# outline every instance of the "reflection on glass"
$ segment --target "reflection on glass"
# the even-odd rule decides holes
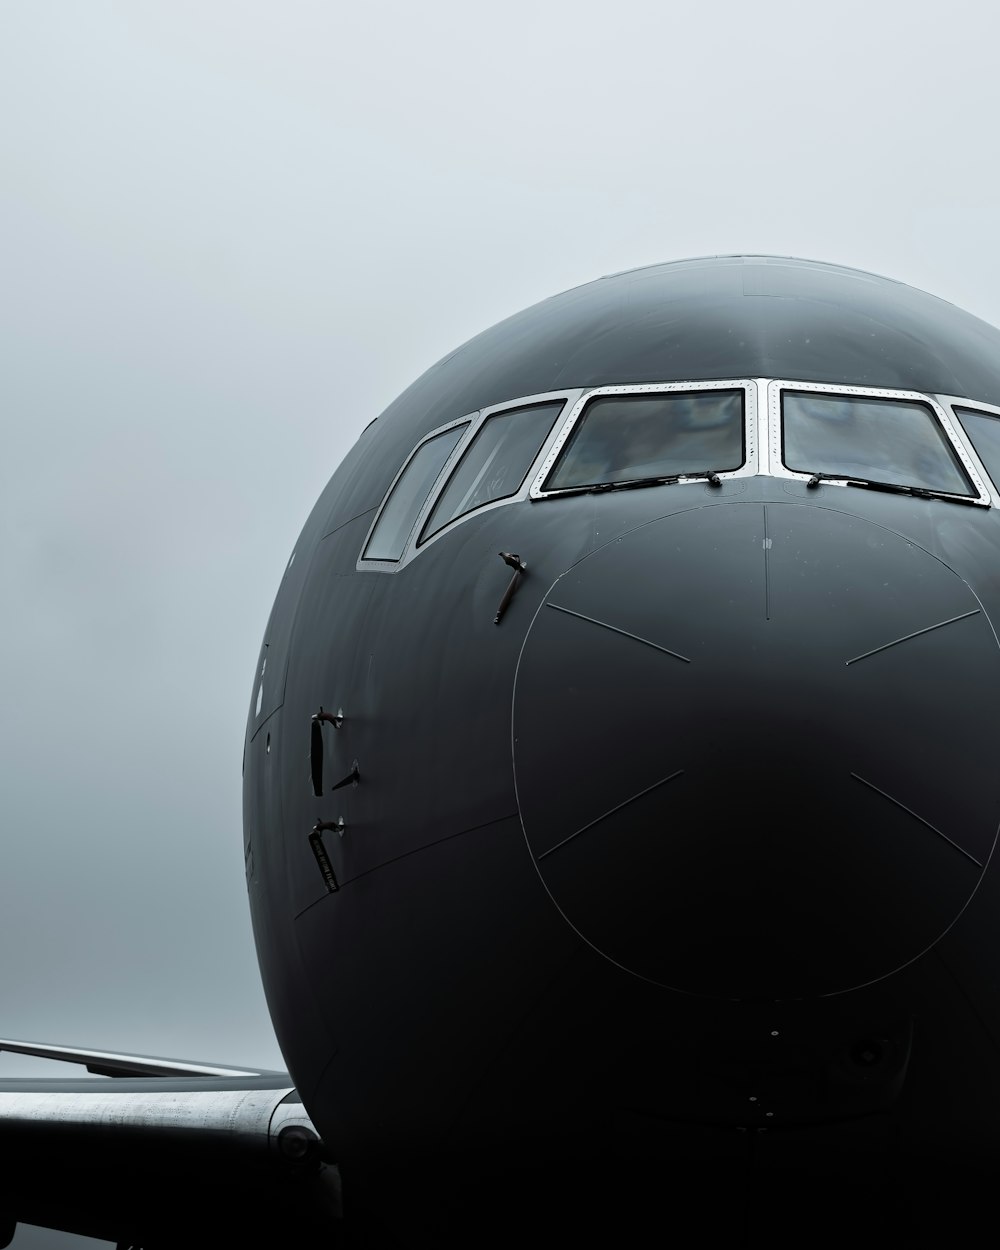
[[[785,391],[782,396],[783,461],[788,468],[801,472],[839,475],[969,496],[974,493],[961,467],[961,463],[927,405],[911,401]]]
[[[1000,417],[980,411],[956,408],[955,413],[959,418],[977,454],[996,485],[1000,485]]]
[[[363,558],[396,561],[400,559],[408,536],[419,511],[428,496],[448,457],[467,428],[466,424],[446,431],[423,443],[414,454],[393,488],[366,546]]]
[[[577,422],[552,474],[545,482],[545,490],[565,489],[648,478],[737,469],[743,462],[743,390],[730,391],[609,396],[592,399]]]
[[[529,470],[563,406],[561,401],[502,412],[488,418],[479,431],[449,480],[424,529],[421,540],[429,537],[451,521],[482,505],[514,494],[520,489]]]

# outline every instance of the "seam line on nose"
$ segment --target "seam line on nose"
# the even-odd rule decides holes
[[[979,614],[980,610],[978,608],[914,632],[880,646],[846,661],[846,665],[850,665],[887,649],[946,626]]]
[[[640,636],[614,626],[608,623],[568,609],[550,602],[545,606],[595,625],[653,648],[685,663],[691,663],[689,658]]]

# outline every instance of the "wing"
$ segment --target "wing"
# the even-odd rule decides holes
[[[18,1221],[150,1250],[208,1245],[326,1247],[337,1244],[341,1212],[339,1179],[287,1073],[241,1069],[0,1039],[0,1050],[80,1065],[88,1074],[76,1079],[0,1079],[0,1245],[8,1245]]]

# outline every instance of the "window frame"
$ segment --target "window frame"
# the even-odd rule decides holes
[[[995,482],[988,468],[980,457],[970,436],[962,423],[959,413],[962,409],[1000,419],[1000,406],[991,405],[984,402],[953,395],[938,395],[934,397],[950,414],[954,426],[957,439],[966,450],[970,460],[981,479],[988,493],[993,506],[1000,507],[1000,481]]]
[[[991,507],[991,496],[979,468],[956,430],[957,418],[952,418],[938,397],[924,392],[809,382],[787,379],[771,379],[767,386],[768,463],[761,471],[772,476],[807,482],[813,477],[812,472],[793,469],[786,465],[783,458],[782,393],[786,391],[794,393],[812,392],[847,398],[882,399],[920,404],[931,411],[932,418],[957,457],[973,488],[973,493],[966,495],[938,492],[936,497],[959,500],[963,503]],[[852,480],[851,474],[824,478],[824,485],[843,485]],[[965,403],[959,406],[979,407]]]
[[[546,490],[546,483],[553,470],[561,452],[588,404],[593,399],[606,396],[616,397],[651,394],[743,391],[743,428],[744,456],[743,463],[735,469],[718,472],[719,479],[724,479],[755,476],[758,471],[758,400],[756,380],[738,378],[706,381],[601,386],[584,389],[570,409],[562,426],[530,488],[529,495],[531,499],[559,498],[568,494],[578,494],[589,488],[575,486]],[[680,483],[708,481],[706,474],[681,475]]]
[[[473,424],[475,414],[468,414],[431,430],[414,446],[393,478],[384,495],[365,537],[357,563],[357,568],[378,569],[393,571],[397,569],[405,562],[413,541],[414,531],[421,522],[424,515],[428,499],[435,496],[443,474],[453,466],[468,437],[468,427],[455,444],[435,478],[428,493],[418,510],[405,539],[399,558],[395,560],[364,556],[366,551],[398,484],[421,449],[436,438],[459,426]]]
[[[567,407],[576,402],[581,393],[581,388],[568,388],[503,401],[472,412],[428,431],[413,448],[388,487],[364,539],[356,565],[357,570],[396,572],[463,521],[488,511],[526,499],[540,459],[544,458],[563,426]],[[423,529],[454,471],[482,427],[490,417],[508,411],[558,402],[563,404],[538,452],[531,462],[520,487],[515,493],[483,504],[453,519],[430,536],[420,539]],[[394,561],[363,556],[372,536],[399,480],[423,445],[462,423],[468,426],[444,463],[429,492],[418,510],[399,559]]]
[[[545,483],[588,402],[597,397],[742,390],[744,394],[744,462],[738,469],[719,471],[719,479],[735,479],[762,475],[807,483],[813,474],[789,468],[782,460],[781,392],[815,392],[837,396],[916,402],[928,407],[976,492],[965,497],[942,492],[940,497],[983,507],[1000,506],[1000,483],[994,483],[953,410],[964,408],[1000,418],[1000,407],[956,395],[942,395],[906,390],[757,377],[567,388],[512,398],[463,415],[433,428],[419,439],[388,486],[362,543],[356,569],[395,573],[461,523],[488,511],[526,500],[554,499],[581,493],[580,487],[545,490]],[[423,529],[456,468],[487,420],[502,412],[562,401],[562,415],[557,417],[517,492],[478,506],[453,519],[427,538],[421,538]],[[398,561],[363,556],[399,480],[423,445],[442,434],[464,424],[465,430],[450,453],[415,516]],[[706,475],[681,475],[681,484],[707,482]],[[844,486],[851,478],[824,478],[824,486]]]
[[[470,515],[524,496],[526,486],[541,455],[561,426],[561,420],[565,411],[565,401],[560,395],[546,400],[513,403],[482,410],[481,420],[477,420],[474,430],[470,432],[462,455],[444,482],[435,482],[434,497],[424,522],[415,540],[414,548],[421,549],[439,534]],[[539,442],[538,449],[528,462],[517,489],[492,499],[488,499],[465,509],[441,524],[431,533],[425,532],[439,503],[444,497],[451,483],[461,468],[466,455],[470,453],[487,423],[508,414],[519,413],[556,405],[560,408],[554,415],[544,438]]]

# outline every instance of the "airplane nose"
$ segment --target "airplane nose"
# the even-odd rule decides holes
[[[525,838],[542,881],[566,921],[597,951],[636,975],[682,991],[728,998],[799,998],[845,991],[888,975],[920,955],[951,926],[974,892],[994,847],[1000,815],[1000,735],[990,693],[1000,690],[1000,650],[989,619],[970,587],[939,558],[879,525],[823,506],[724,502],[660,518],[602,547],[563,573],[547,591],[526,638],[515,679],[513,729],[515,779]]]

